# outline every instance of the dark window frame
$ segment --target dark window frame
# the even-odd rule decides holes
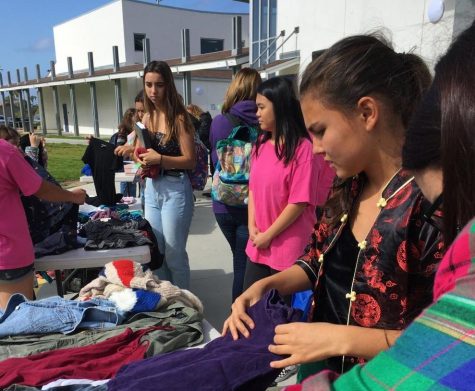
[[[216,52],[225,50],[224,49],[224,39],[218,38],[200,38],[200,54],[204,54]],[[220,43],[220,50],[212,50],[204,51],[203,48],[203,43],[207,41],[209,42],[212,41],[216,41],[216,43]]]
[[[145,33],[134,33],[134,50],[137,52],[142,52],[143,50],[143,39],[147,38]]]

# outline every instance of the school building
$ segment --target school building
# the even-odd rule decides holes
[[[468,27],[475,17],[475,2],[470,0],[335,0],[331,2],[320,0],[235,0],[249,4],[249,14],[232,14],[194,11],[131,0],[116,0],[104,6],[54,27],[56,58],[47,77],[41,77],[37,71],[37,79],[12,82],[9,73],[0,82],[0,94],[8,109],[9,91],[18,90],[26,94],[35,87],[40,101],[42,128],[77,133],[111,134],[115,130],[125,108],[133,105],[133,98],[142,87],[143,66],[147,61],[155,59],[166,60],[172,68],[178,89],[186,101],[196,103],[214,116],[219,113],[224,95],[233,73],[243,66],[258,68],[263,78],[279,75],[288,75],[297,79],[315,55],[345,36],[379,32],[388,38],[398,52],[412,52],[421,56],[431,68],[456,35]],[[28,117],[30,113],[22,113],[22,117]]]
[[[193,102],[214,115],[219,113],[224,94],[233,74],[240,65],[248,62],[248,51],[242,47],[248,46],[248,15],[189,10],[132,0],[114,0],[107,4],[56,26],[53,30],[56,60],[51,62],[47,76],[38,69],[29,72],[30,78],[18,71],[16,84],[9,71],[1,80],[0,91],[6,118],[13,117],[10,108],[10,91],[19,91],[25,100],[31,89],[36,89],[40,108],[41,128],[79,134],[109,135],[115,132],[125,109],[133,105],[136,94],[141,90],[144,64],[151,60],[166,60],[171,67],[175,77],[177,88],[187,102]],[[22,108],[21,117],[32,124],[30,108]]]
[[[335,0],[330,2],[322,0],[240,0],[249,3],[250,13],[250,62],[253,66],[261,69],[262,76],[277,75],[300,75],[318,51],[325,49],[340,39],[350,35],[380,32],[392,42],[395,50],[401,52],[412,52],[422,57],[431,68],[447,48],[455,36],[469,26],[475,17],[475,2],[470,0]]]

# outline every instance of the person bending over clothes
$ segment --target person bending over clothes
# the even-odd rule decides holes
[[[33,194],[42,199],[54,202],[62,201],[83,204],[87,193],[82,189],[76,189],[69,192],[42,179],[26,161],[16,146],[0,138],[0,207],[1,213],[0,224],[0,309],[4,309],[11,295],[15,293],[21,293],[29,299],[33,299],[33,281],[34,259],[33,245],[29,232],[24,210],[20,198],[20,192],[27,196]],[[8,131],[5,126],[0,126],[0,132]]]
[[[30,196],[21,195],[21,200],[28,225],[30,236],[34,246],[34,252],[36,258],[46,255],[62,253],[79,247],[77,241],[77,224],[78,206],[68,202],[51,202],[40,199],[34,195]],[[13,145],[18,147],[26,161],[35,171],[40,177],[55,185],[59,186],[59,184],[44,167],[39,164],[39,157],[37,145],[40,144],[43,138],[33,133],[29,134],[30,144],[23,153],[20,135],[16,129],[3,126],[0,130],[0,139],[6,140]]]
[[[246,315],[246,308],[258,301],[264,293],[274,288],[283,296],[312,287],[314,294],[308,323],[294,323],[276,327],[274,342],[269,348],[274,354],[289,355],[285,359],[272,362],[271,366],[281,368],[291,365],[306,363],[299,368],[301,379],[325,367],[341,373],[387,349],[430,301],[435,268],[441,257],[442,242],[438,230],[424,221],[422,209],[426,201],[410,174],[401,168],[401,148],[409,120],[430,82],[430,73],[422,60],[415,55],[395,52],[382,38],[360,35],[345,38],[332,46],[308,66],[303,75],[300,87],[301,105],[307,129],[314,135],[317,150],[334,169],[339,178],[325,207],[319,211],[317,223],[310,243],[296,264],[281,272],[256,282],[232,304],[232,313],[224,323],[223,334],[230,332],[236,340],[241,333],[245,338],[254,326],[253,320]]]

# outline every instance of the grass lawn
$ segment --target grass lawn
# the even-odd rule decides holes
[[[57,133],[52,133],[48,132],[46,136],[47,138],[62,139],[70,139],[81,140],[85,140],[87,135],[85,134],[81,134],[80,136],[70,135],[68,132],[67,134],[63,133],[60,137]],[[110,141],[109,140],[111,136],[109,135],[102,135],[98,138],[106,141]],[[41,135],[43,134],[39,131],[34,133]]]
[[[47,143],[48,157],[48,170],[62,186],[66,187],[76,185],[79,180],[81,170],[84,165],[81,159],[87,146],[85,145],[78,145],[63,143]]]
[[[85,135],[76,136],[74,135],[68,135],[70,134],[64,135],[63,133],[60,137],[57,133],[54,133],[48,132],[46,136],[46,137],[51,138],[55,138],[74,139],[80,139],[84,140],[85,139]],[[41,132],[40,132],[36,132],[34,133],[41,134]]]

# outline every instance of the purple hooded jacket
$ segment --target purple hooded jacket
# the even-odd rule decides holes
[[[218,141],[227,138],[233,129],[233,126],[225,115],[222,114],[215,117],[212,122],[210,132],[211,156],[214,166],[216,166],[217,160],[216,146]],[[254,100],[245,100],[239,102],[232,106],[229,112],[233,115],[241,119],[248,124],[257,126],[258,122],[256,116],[257,107]],[[228,213],[229,209],[239,209],[246,213],[247,213],[247,209],[230,207],[218,202],[213,201],[213,209],[214,213]]]

